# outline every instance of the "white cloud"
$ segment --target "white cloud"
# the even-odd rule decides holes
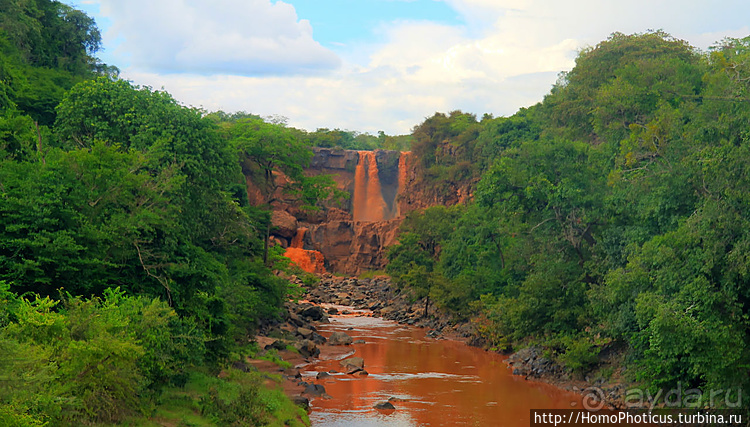
[[[291,5],[255,0],[250,2],[265,18],[234,12],[223,6],[199,13],[194,7],[186,7],[181,0],[170,0],[147,10],[162,17],[169,11],[173,14],[159,31],[166,39],[154,43],[155,30],[126,41],[124,47],[142,56],[122,73],[137,83],[165,88],[180,101],[208,109],[241,110],[263,115],[279,114],[289,117],[291,125],[313,130],[318,127],[339,128],[372,132],[405,133],[436,111],[459,109],[481,115],[486,112],[501,115],[512,115],[518,108],[540,102],[555,81],[558,72],[571,69],[579,49],[596,44],[615,31],[630,33],[660,28],[703,49],[725,36],[746,36],[749,28],[742,18],[750,15],[750,3],[738,0],[708,2],[695,0],[632,0],[628,3],[599,0],[556,1],[548,0],[443,0],[464,16],[465,26],[452,26],[430,22],[406,21],[386,23],[378,30],[384,39],[378,43],[348,45],[339,49],[343,66],[334,69],[335,57],[314,42],[308,22],[298,19]],[[256,61],[284,70],[312,64],[309,68],[330,68],[323,73],[244,77],[223,63],[253,62],[259,55],[267,59]],[[194,71],[189,74],[164,75],[158,68],[168,68],[171,61]],[[119,15],[133,12],[113,0],[102,0]],[[119,16],[115,24],[124,33],[137,17],[124,21]],[[258,28],[251,33],[238,23],[252,21]],[[243,44],[254,45],[253,53],[236,49]],[[222,4],[230,3],[239,8],[239,0],[225,0]],[[211,76],[198,75],[212,70],[221,71]],[[140,64],[152,60],[150,69]],[[308,53],[302,46],[314,47]],[[165,61],[154,61],[162,54]]]
[[[701,0],[632,0],[628,2],[608,0],[575,0],[567,1],[545,0],[443,0],[466,16],[467,20],[489,23],[489,31],[507,38],[523,39],[537,43],[547,43],[552,40],[573,39],[593,45],[615,31],[626,33],[642,32],[651,29],[663,29],[677,37],[684,38],[696,44],[701,34],[738,30],[746,26],[746,17],[750,11],[750,4],[745,0],[716,0],[712,2]],[[706,48],[712,41],[697,47]]]
[[[299,20],[292,5],[280,1],[273,3],[269,0],[224,0],[212,2],[201,2],[186,0],[100,0],[101,15],[112,19],[113,25],[105,35],[105,42],[121,40],[115,52],[129,59],[130,65],[139,69],[164,73],[234,74],[243,75],[270,74],[289,74],[334,69],[340,65],[340,59],[332,52],[314,41],[312,28],[307,20]]]

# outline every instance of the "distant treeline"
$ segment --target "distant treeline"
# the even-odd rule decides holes
[[[350,150],[374,150],[378,149],[400,151],[409,151],[413,139],[412,135],[406,135],[390,136],[381,131],[375,136],[371,134],[348,130],[320,128],[313,132],[286,126],[286,117],[280,116],[273,116],[264,118],[260,116],[242,111],[229,113],[222,111],[209,113],[212,117],[221,122],[234,122],[244,119],[262,120],[268,123],[273,124],[285,129],[298,140],[306,146],[312,147],[335,148]]]

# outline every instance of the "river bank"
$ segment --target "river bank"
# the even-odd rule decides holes
[[[267,325],[257,339],[259,345],[266,352],[270,352],[286,363],[281,367],[269,362],[254,362],[259,369],[280,373],[285,379],[285,391],[301,406],[309,409],[310,399],[325,399],[330,398],[324,385],[303,374],[306,366],[314,365],[322,360],[344,359],[351,354],[353,339],[325,337],[319,332],[319,328],[326,328],[330,321],[330,316],[349,315],[378,317],[402,324],[426,329],[426,337],[431,339],[458,341],[478,347],[483,346],[470,322],[460,322],[443,313],[431,310],[424,316],[424,301],[414,301],[394,288],[386,277],[363,279],[328,276],[322,278],[318,285],[308,290],[299,303],[287,303],[283,321],[273,325]],[[585,397],[584,403],[595,407],[603,403],[610,407],[623,407],[625,385],[618,381],[616,373],[607,379],[600,375],[591,375],[575,379],[571,373],[545,356],[541,348],[529,347],[503,357],[504,369],[511,370],[514,376],[530,381],[550,384],[562,390],[577,393]],[[342,364],[342,369],[352,375],[368,375],[365,369],[350,369]],[[608,365],[615,363],[616,351],[603,361]]]

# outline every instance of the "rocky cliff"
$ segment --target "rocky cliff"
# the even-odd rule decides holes
[[[334,206],[328,206],[319,212],[312,214],[298,210],[290,203],[278,203],[274,205],[272,237],[273,242],[287,248],[287,255],[305,270],[313,272],[327,271],[348,274],[358,274],[363,271],[384,269],[386,262],[385,249],[396,242],[397,229],[406,213],[438,204],[454,204],[468,197],[457,190],[442,198],[431,194],[419,184],[410,153],[394,151],[359,151],[316,148],[310,166],[305,172],[310,175],[328,174],[333,177],[339,189],[349,193],[349,198]],[[258,191],[248,178],[248,193],[251,203],[258,200]]]

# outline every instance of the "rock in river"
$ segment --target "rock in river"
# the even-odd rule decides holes
[[[374,406],[375,409],[388,410],[393,410],[395,409],[394,405],[387,401],[383,402],[380,402],[375,405]]]
[[[342,332],[337,331],[332,333],[328,340],[328,345],[348,345],[353,342],[353,338],[347,334]]]
[[[304,392],[302,394],[306,396],[316,397],[319,396],[324,396],[327,394],[324,386],[323,385],[315,384],[308,384],[305,388]]]
[[[314,321],[324,321],[327,317],[326,313],[321,307],[317,306],[311,306],[302,310],[299,314],[303,317],[306,317]]]
[[[293,395],[292,400],[296,405],[301,407],[307,411],[310,409],[310,404],[309,399],[303,396],[299,395],[298,396],[294,396]]]
[[[359,372],[363,372],[364,362],[363,358],[357,357],[352,357],[344,360],[340,361],[340,365],[344,367],[347,374],[354,374]]]
[[[312,357],[316,357],[320,354],[320,350],[314,342],[306,339],[295,344],[295,347],[303,357],[307,358]]]

